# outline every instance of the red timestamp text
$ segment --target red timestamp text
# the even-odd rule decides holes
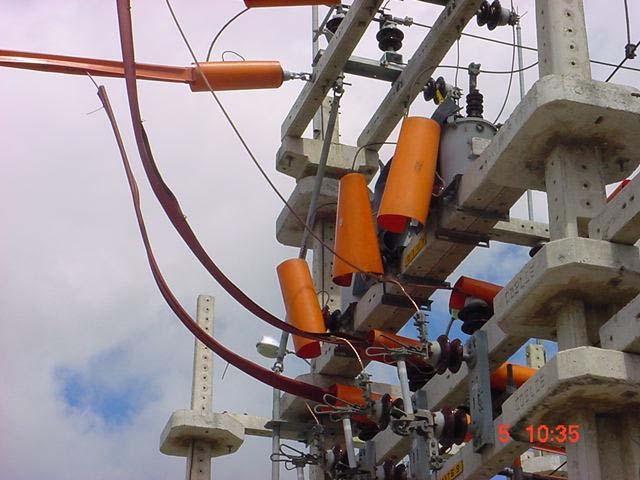
[[[539,425],[529,425],[524,429],[527,433],[529,442],[538,444],[551,443],[556,443],[560,444],[569,443],[577,443],[580,439],[580,426],[573,424],[566,425],[562,424],[558,425],[550,425],[543,424]],[[511,438],[509,433],[510,425],[504,424],[498,425],[498,441],[501,443],[508,443]]]

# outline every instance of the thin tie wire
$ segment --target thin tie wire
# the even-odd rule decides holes
[[[511,67],[511,72],[509,78],[508,86],[502,106],[493,123],[497,124],[501,116],[504,111],[509,99],[510,94],[513,81],[513,77],[515,64],[516,54],[516,35],[515,26],[512,26],[513,46],[512,52]],[[512,6],[513,9],[513,3]],[[521,70],[521,68],[518,69]]]
[[[218,32],[213,39],[209,47],[206,57],[206,61],[209,62],[210,60],[211,54],[215,44],[221,35],[226,29],[229,26],[238,18],[248,11],[250,8],[246,8],[241,11],[234,16],[229,20],[225,24]]]

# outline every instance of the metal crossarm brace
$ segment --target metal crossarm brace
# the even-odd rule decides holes
[[[290,112],[283,123],[281,130],[282,139],[287,136],[300,137],[321,105],[325,97],[342,71],[347,61],[381,5],[383,0],[355,0],[328,46],[324,54],[314,68],[312,76],[312,81],[306,84],[296,100]]]
[[[481,0],[459,0],[446,6],[402,73],[393,85],[391,89],[363,131],[358,140],[358,146],[368,145],[386,140],[413,101],[417,97],[432,74],[454,43],[465,26],[473,16],[481,4]],[[372,149],[379,150],[380,146],[372,146]]]

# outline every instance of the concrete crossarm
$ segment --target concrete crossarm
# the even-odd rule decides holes
[[[342,71],[348,59],[363,35],[372,19],[381,5],[383,0],[355,0],[349,9],[345,18],[342,22],[328,46],[325,53],[314,68],[311,82],[306,83],[282,125],[281,134],[282,138],[287,136],[300,137],[321,105],[326,95]]]
[[[590,221],[589,226],[589,233],[590,237],[629,245],[633,245],[640,237],[640,177],[635,177],[616,197],[609,202],[599,214]]]
[[[440,15],[398,79],[394,82],[391,89],[361,134],[358,140],[358,146],[367,145],[378,142],[384,142],[399,122],[407,109],[419,94],[426,83],[451,47],[459,37],[460,33],[475,13],[481,4],[481,0],[458,0],[448,4]],[[377,151],[381,146],[372,146]]]
[[[640,354],[640,296],[637,296],[600,328],[599,333],[602,348]]]
[[[508,221],[499,221],[488,234],[490,240],[517,245],[532,247],[549,241],[549,228],[548,224],[521,219],[513,218]]]

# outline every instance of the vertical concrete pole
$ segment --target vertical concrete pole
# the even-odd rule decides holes
[[[550,233],[551,240],[587,235],[586,223],[605,203],[605,186],[599,166],[599,152],[593,147],[559,144],[546,160],[545,179],[548,201]],[[536,0],[537,28],[540,76],[562,75],[591,81],[591,76],[583,0]],[[620,419],[604,417],[589,409],[582,408],[578,404],[566,420],[567,424],[579,425],[580,441],[566,444],[568,478],[587,480],[603,480],[611,478],[637,478],[638,471],[629,476],[619,476],[620,466],[628,461],[622,448],[608,450],[603,456],[603,444],[610,444],[612,432],[616,431],[624,435],[615,425]],[[587,310],[583,301],[567,297],[558,314],[557,336],[559,351],[591,344],[588,333],[589,319],[593,320],[599,313],[591,309]],[[620,441],[626,444],[632,443],[633,439],[630,434]]]
[[[591,79],[588,45],[583,0],[536,0],[536,4],[539,69],[540,78],[551,74],[570,75],[587,79]]]
[[[312,273],[315,285],[318,292],[318,297],[321,307],[327,305],[332,311],[341,307],[341,301],[340,288],[332,282],[333,254],[324,248],[320,242],[313,238],[311,247],[313,251],[312,269]],[[327,244],[332,246],[334,244],[335,230],[335,219],[320,218],[316,222],[313,232]]]
[[[191,409],[205,415],[212,411],[213,393],[213,352],[195,338],[192,388]],[[212,452],[211,445],[205,442],[195,440],[191,442],[187,458],[186,475],[186,480],[211,480],[211,464]],[[213,325],[214,297],[200,294],[197,299],[197,322],[208,334],[213,335]]]

